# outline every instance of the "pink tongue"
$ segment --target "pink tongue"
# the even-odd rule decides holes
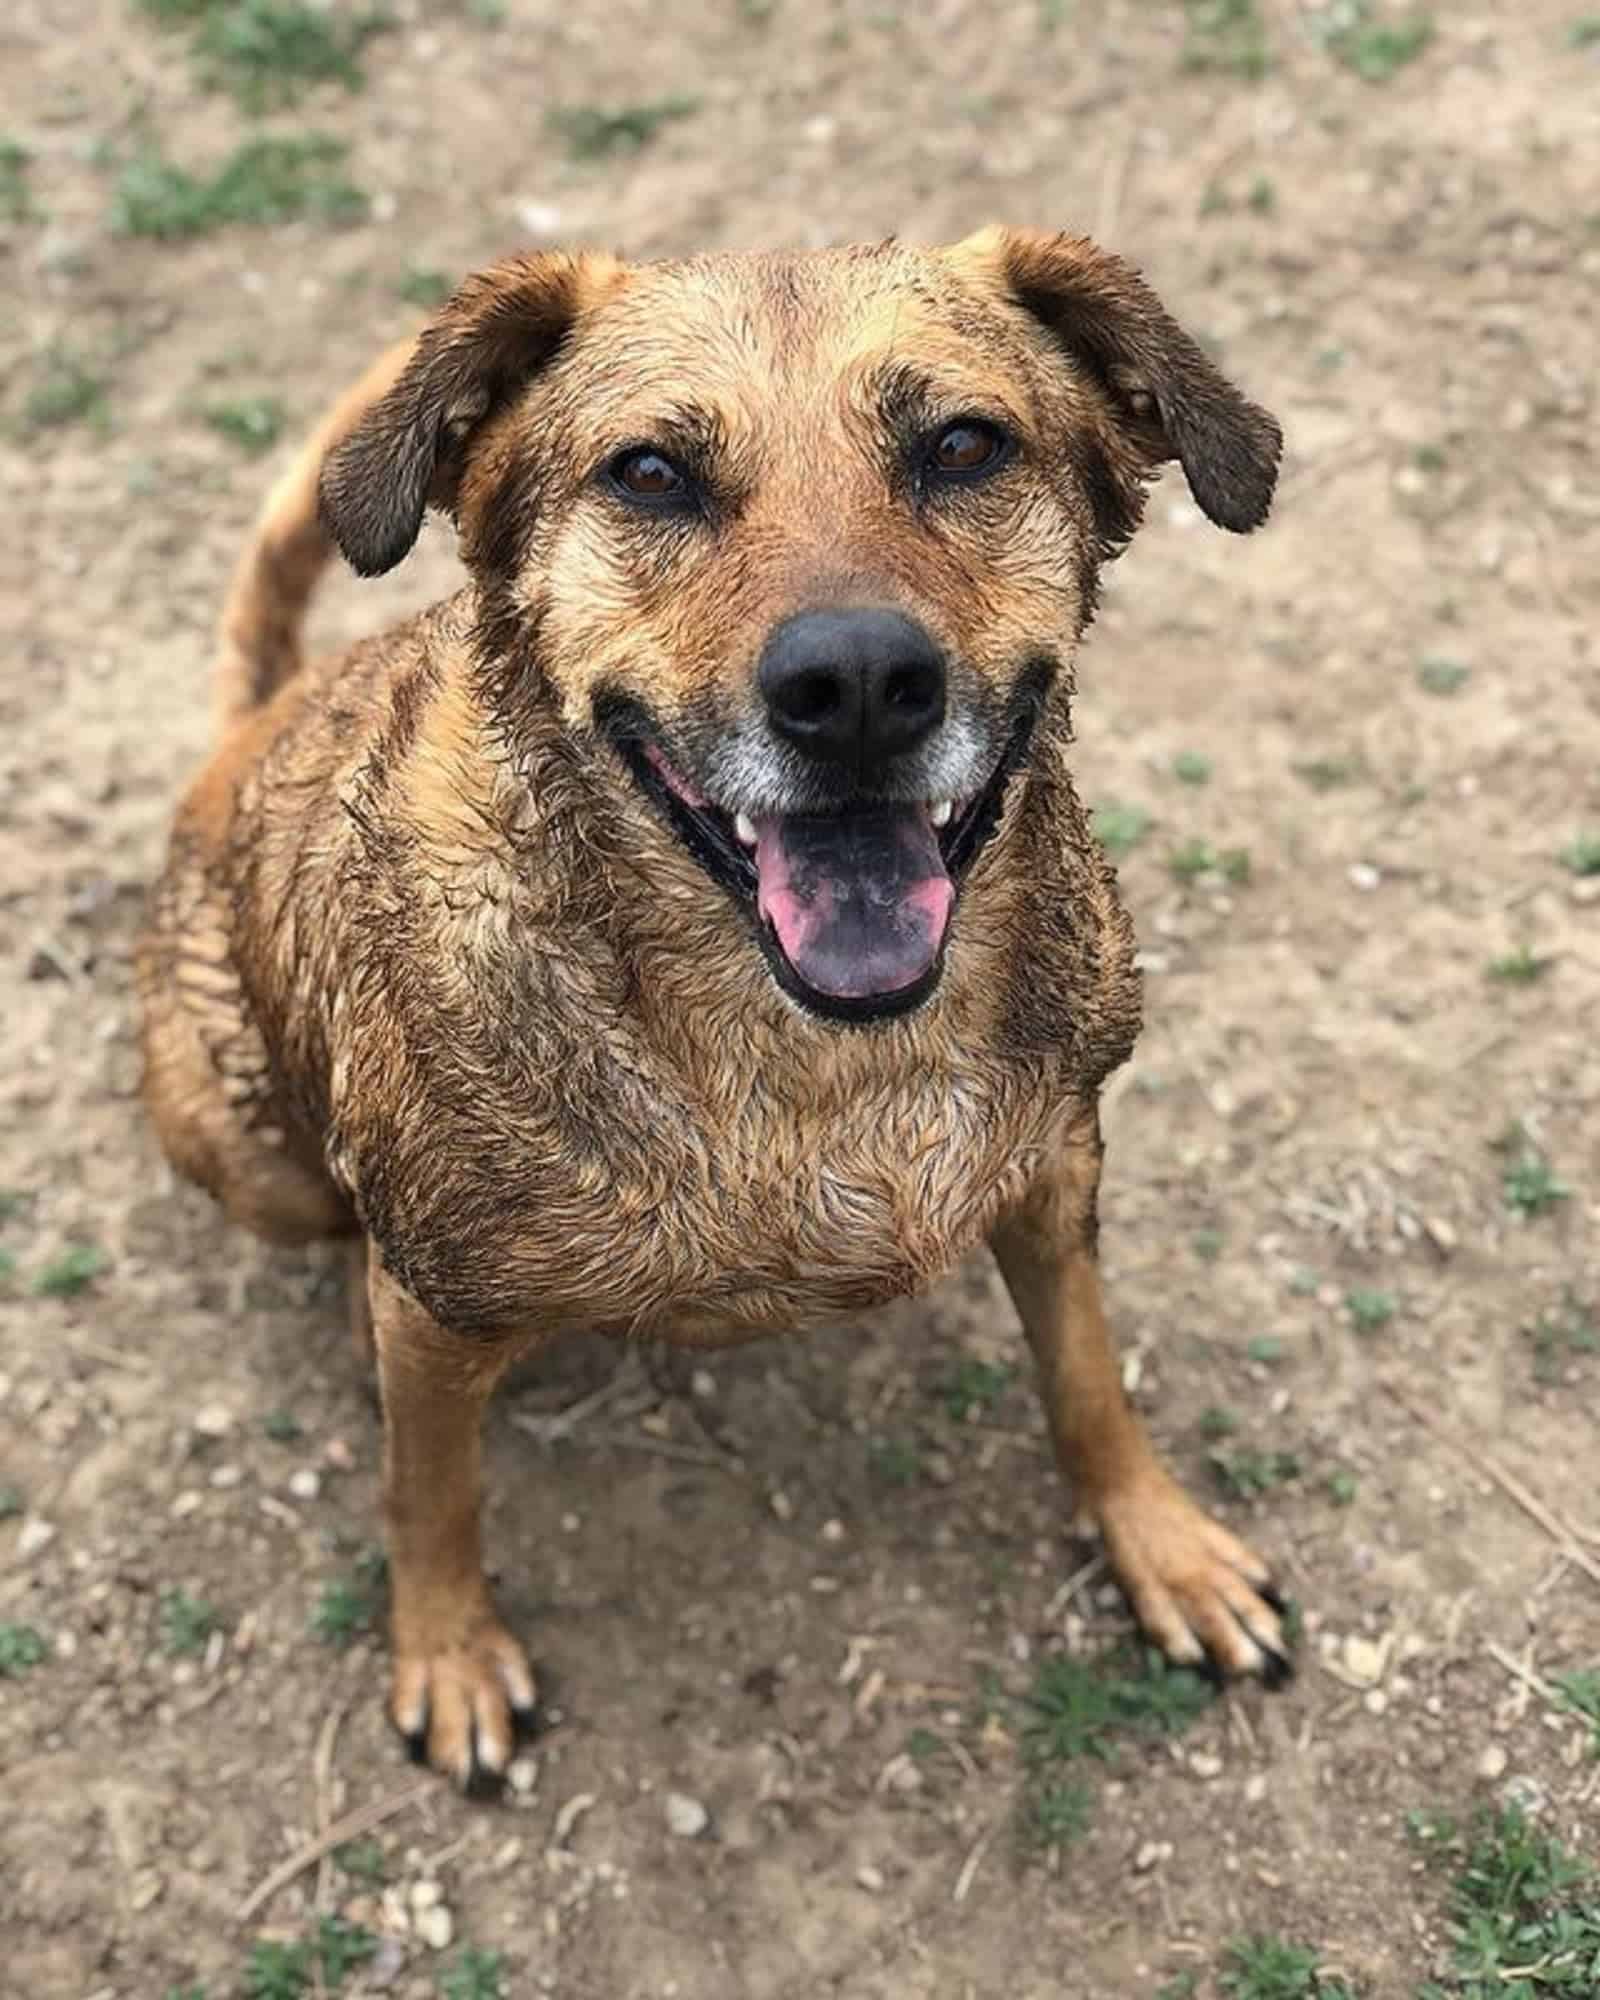
[[[954,894],[926,808],[909,806],[864,811],[835,817],[798,815],[757,819],[758,910],[771,924],[786,959],[808,986],[831,998],[863,1000],[889,995],[916,982],[932,968],[946,935]]]

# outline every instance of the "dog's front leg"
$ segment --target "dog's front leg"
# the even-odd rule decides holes
[[[1080,1512],[1099,1526],[1110,1563],[1146,1632],[1172,1660],[1280,1683],[1291,1671],[1279,1614],[1283,1605],[1260,1558],[1195,1504],[1166,1468],[1123,1392],[1120,1369],[1103,1309],[1096,1250],[1096,1201],[1102,1156],[1097,1113],[1091,1108],[1072,1129],[1059,1155],[993,1232],[992,1247],[1033,1349],[1060,1467]]]
[[[481,1417],[496,1384],[523,1348],[518,1342],[482,1343],[447,1333],[388,1275],[375,1253],[369,1258],[369,1289],[385,1426],[384,1498],[391,1585],[392,1671],[390,1713],[414,1756],[448,1773],[470,1792],[494,1791],[512,1759],[517,1733],[533,1719],[536,1685],[524,1651],[498,1618],[482,1570],[479,1527]]]

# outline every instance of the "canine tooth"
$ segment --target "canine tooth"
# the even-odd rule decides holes
[[[931,808],[930,817],[932,824],[936,829],[941,828],[948,824],[953,814],[953,801],[947,799],[936,802]]]
[[[741,811],[736,817],[734,824],[736,836],[740,843],[747,847],[757,846],[758,837],[757,830],[751,816]]]

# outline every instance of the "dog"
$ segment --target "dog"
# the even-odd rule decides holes
[[[599,253],[517,256],[467,280],[416,338],[385,355],[328,418],[268,501],[222,618],[218,747],[182,803],[138,955],[147,1107],[168,1157],[238,1221],[277,1241],[348,1238],[357,1272],[355,1326],[377,1355],[392,1601],[391,1717],[414,1751],[472,1791],[494,1789],[536,1704],[527,1655],[498,1616],[480,1566],[480,1418],[499,1379],[558,1329],[707,1346],[861,1312],[926,1286],[977,1245],[991,1245],[1033,1351],[1060,1466],[1147,1635],[1173,1660],[1279,1683],[1290,1671],[1281,1600],[1265,1563],[1182,1491],[1125,1398],[1097,1278],[1098,1092],[1135,1043],[1141,1001],[1130,925],[1069,774],[1073,664],[1103,569],[1137,528],[1150,478],[1173,459],[1211,522],[1243,534],[1268,514],[1282,439],[1118,257],[1074,237],[994,227],[944,249],[878,246],[629,265]],[[432,506],[454,521],[468,581],[457,594],[334,660],[302,662],[300,625],[334,547],[364,576],[399,564]]]

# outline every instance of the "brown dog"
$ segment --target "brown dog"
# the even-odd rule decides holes
[[[224,618],[223,741],[182,808],[140,959],[149,1106],[170,1157],[241,1221],[280,1240],[344,1234],[371,1248],[366,1290],[384,1400],[396,1722],[416,1747],[468,1785],[500,1775],[535,1692],[523,1651],[495,1614],[479,1565],[479,1426],[486,1400],[509,1365],[561,1328],[710,1345],[866,1308],[926,1285],[975,1244],[991,1243],[1035,1353],[1061,1464],[1146,1629],[1171,1657],[1277,1681],[1287,1670],[1277,1599],[1262,1561],[1194,1506],[1162,1466],[1123,1396],[1095,1268],[1099,1086],[1132,1047],[1139,1013],[1130,928],[1068,775],[1073,659],[1104,563],[1128,541],[1156,466],[1175,457],[1209,518],[1242,533],[1266,516],[1281,443],[1274,420],[1238,395],[1129,268],[1081,239],[990,230],[946,250],[879,247],[627,267],[603,255],[517,258],[467,282],[412,346],[388,356],[333,415],[270,502]],[[454,517],[470,581],[456,596],[337,660],[301,667],[296,629],[332,540],[364,575],[399,563],[431,503]]]

